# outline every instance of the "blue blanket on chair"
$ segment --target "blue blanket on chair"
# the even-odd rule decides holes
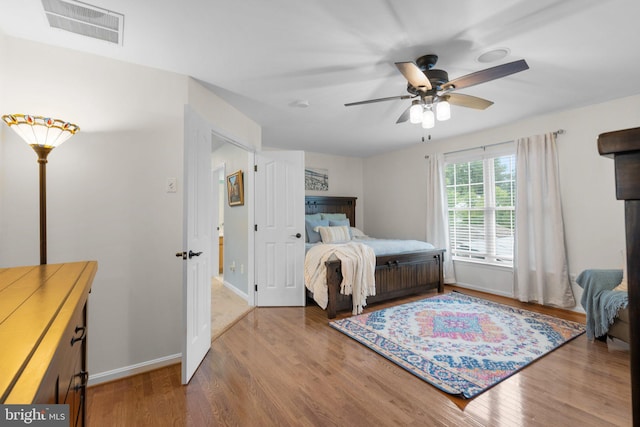
[[[576,279],[577,284],[584,289],[581,300],[581,303],[586,312],[586,335],[589,340],[606,335],[610,325],[614,322],[619,310],[628,306],[628,293],[623,291],[612,291],[621,282],[622,276],[622,270],[613,270],[595,269],[583,271]]]

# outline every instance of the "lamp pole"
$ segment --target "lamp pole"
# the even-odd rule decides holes
[[[40,264],[43,265],[47,264],[47,225],[46,202],[46,171],[47,157],[53,148],[53,147],[35,145],[31,145],[38,156],[39,172],[39,194],[40,236]]]

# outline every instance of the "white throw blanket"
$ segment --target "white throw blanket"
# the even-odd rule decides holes
[[[341,244],[322,244],[314,246],[308,250],[305,259],[305,265],[304,270],[306,287],[313,292],[314,300],[325,310],[328,303],[328,293],[326,279],[326,267],[325,263],[333,255],[341,261],[341,270],[343,278],[341,285],[341,294],[352,295],[353,307],[353,314],[360,314],[366,304],[366,296],[375,295],[375,273],[376,257],[372,248],[361,243],[350,242]]]

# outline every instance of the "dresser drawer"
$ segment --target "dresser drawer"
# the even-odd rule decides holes
[[[76,378],[81,372],[82,368],[81,361],[84,357],[84,343],[86,336],[85,305],[78,308],[71,319],[62,337],[61,341],[49,366],[41,385],[35,398],[33,403],[66,403],[67,397],[75,385],[79,384]]]

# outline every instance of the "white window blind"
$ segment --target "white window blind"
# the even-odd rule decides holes
[[[515,184],[516,180],[515,157],[512,150],[503,148],[489,152],[485,150],[446,157],[445,182],[448,200],[449,234],[453,259],[470,260],[478,262],[511,266],[513,262],[513,248],[515,225]]]

